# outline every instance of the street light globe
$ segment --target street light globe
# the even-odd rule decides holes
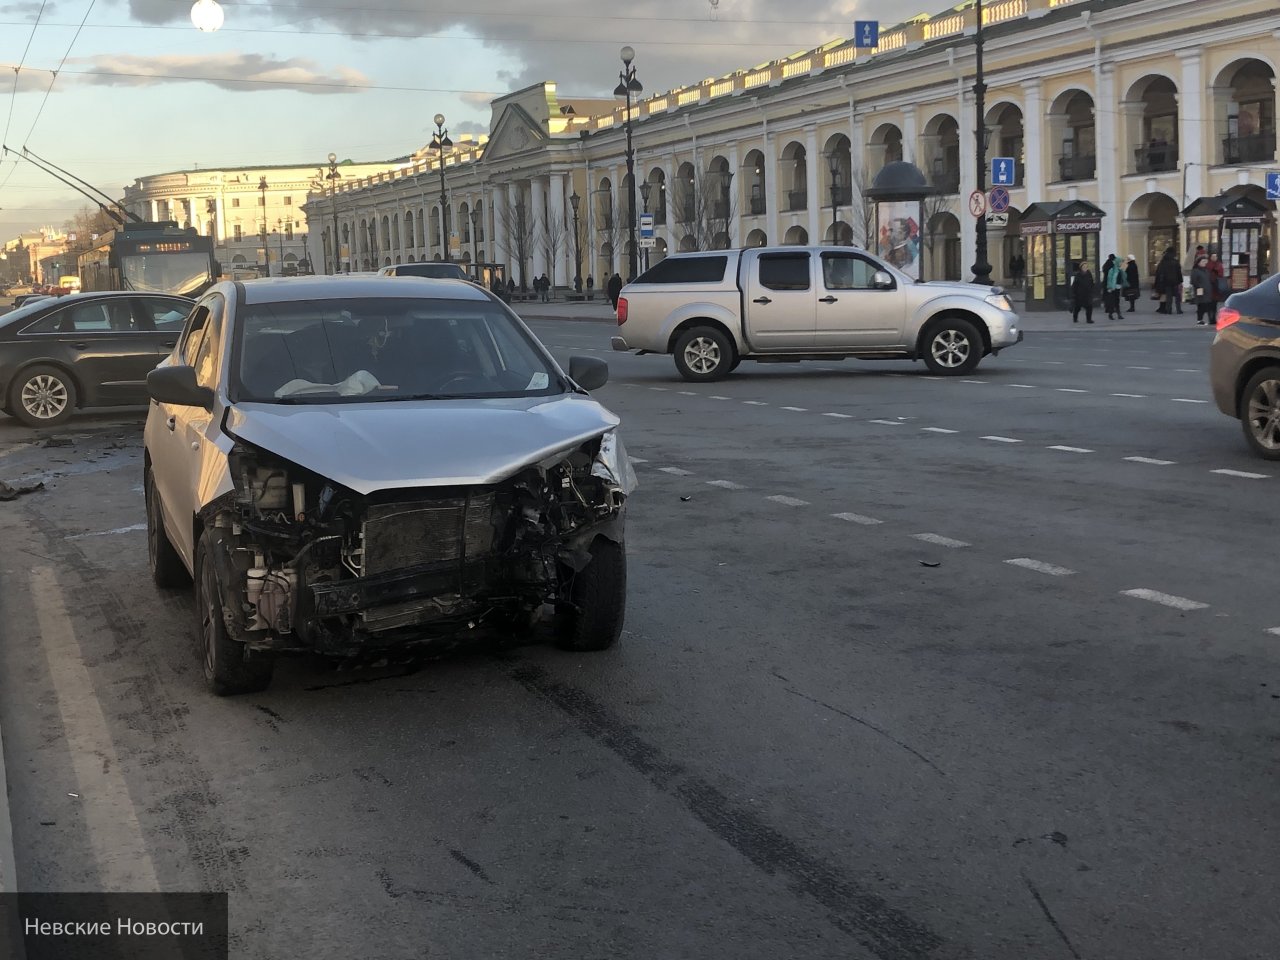
[[[198,0],[192,6],[190,14],[192,22],[201,32],[214,32],[222,26],[224,21],[224,13],[220,4],[213,0]]]
[[[635,57],[635,51],[630,45],[622,46],[621,53],[621,58],[625,65],[630,65]]]
[[[433,117],[434,123],[439,127],[444,125],[445,119],[443,114],[438,113]]]
[[[336,163],[337,157],[335,153],[332,152],[328,154],[328,162],[331,164]]]

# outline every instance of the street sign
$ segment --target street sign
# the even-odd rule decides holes
[[[998,186],[990,190],[989,199],[989,203],[991,211],[997,213],[1002,213],[1008,210],[1010,205],[1010,195],[1008,189],[1004,187]]]
[[[987,226],[998,227],[1007,227],[1009,222],[1009,214],[1006,212],[992,212],[987,214],[986,219]]]
[[[1280,172],[1267,172],[1265,176],[1266,178],[1266,199],[1280,202]]]
[[[855,21],[855,27],[854,44],[855,48],[866,48],[873,49],[878,46],[879,21]]]
[[[652,236],[641,236],[638,243],[639,249],[652,249],[656,248],[656,238]]]
[[[1016,164],[1014,159],[1009,157],[994,157],[991,161],[991,185],[1008,186],[1015,185]]]
[[[650,239],[654,237],[655,217],[654,213],[641,213],[639,221],[639,231],[641,239]]]
[[[969,200],[969,208],[971,215],[976,218],[982,216],[986,211],[986,195],[980,191],[976,190],[971,193]]]

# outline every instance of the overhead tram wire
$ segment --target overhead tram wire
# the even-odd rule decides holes
[[[41,166],[50,168],[72,179],[116,207],[124,216],[132,219],[136,222],[143,222],[142,218],[126,208],[122,202],[115,199],[91,183],[44,158],[27,147],[23,147],[22,152],[23,156],[28,159],[34,159]],[[101,206],[101,201],[95,201]]]
[[[22,144],[25,148],[41,117],[59,73],[68,58],[75,43],[84,27],[87,20],[94,7],[96,0],[90,0],[89,4],[82,19],[64,53],[57,68],[53,70],[51,80],[35,116]]]
[[[0,139],[0,143],[7,142],[9,130],[11,125],[21,71],[24,65],[48,1],[42,0],[41,6],[33,23],[32,28],[18,65],[14,70],[14,79],[6,124],[3,135]],[[6,186],[17,167],[17,161],[15,160],[4,180],[0,182],[0,192]],[[4,155],[0,154],[0,163]]]
[[[12,153],[21,160],[30,163],[38,169],[48,174],[95,203],[103,213],[121,226],[126,222],[126,218],[110,208],[87,190],[72,181],[38,163],[25,153],[21,154],[6,147],[4,148],[7,153]],[[134,214],[128,214],[134,219],[141,221]]]

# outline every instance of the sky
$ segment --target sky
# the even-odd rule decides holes
[[[180,169],[277,164],[321,164],[330,151],[348,159],[369,161],[405,156],[429,141],[432,115],[443,112],[451,133],[488,133],[491,99],[534,82],[555,81],[562,96],[608,96],[617,82],[619,47],[628,43],[637,50],[635,66],[647,93],[658,93],[850,36],[854,20],[880,20],[885,27],[921,12],[938,13],[947,2],[908,9],[894,0],[637,0],[626,3],[572,0],[223,0],[224,26],[214,33],[201,33],[190,23],[191,0],[0,0],[0,142],[12,151],[0,161],[0,240],[45,225],[60,226],[87,201],[19,157],[23,147],[117,197],[138,177]]]

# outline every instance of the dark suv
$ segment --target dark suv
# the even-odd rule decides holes
[[[1248,444],[1261,458],[1280,461],[1280,275],[1273,275],[1252,288],[1232,295],[1219,310],[1216,336],[1210,351],[1210,373],[1214,399],[1220,411],[1241,421]]]

